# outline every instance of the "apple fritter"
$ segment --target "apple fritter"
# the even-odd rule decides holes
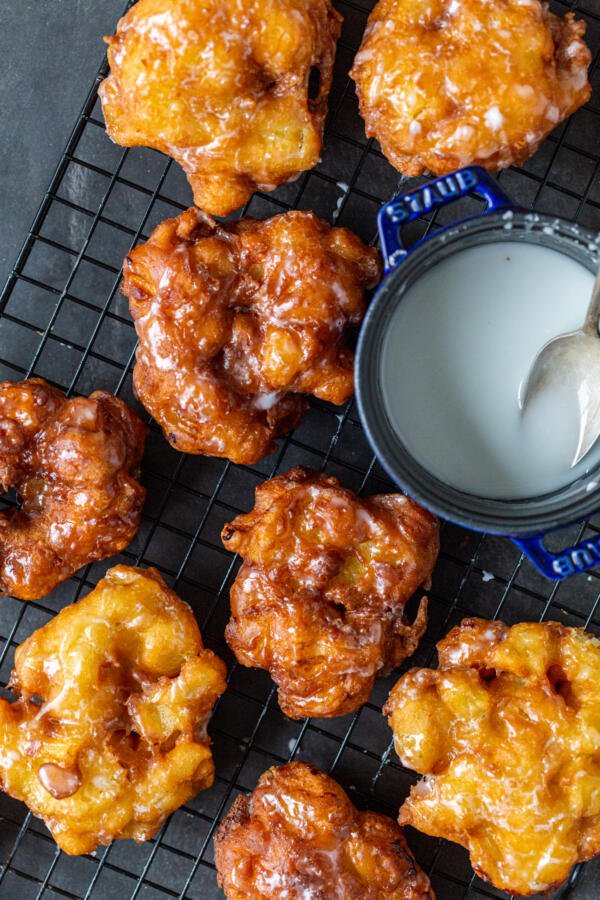
[[[229,900],[284,900],[291,897],[307,897],[337,900],[434,900],[434,894],[427,877],[414,860],[400,828],[391,818],[371,811],[359,812],[339,785],[331,778],[305,762],[270,768],[262,775],[256,788],[249,796],[240,795],[221,824],[215,838],[215,858],[219,883]]]
[[[107,39],[111,73],[99,89],[109,136],[123,146],[147,146],[166,153],[182,165],[190,183],[196,204],[213,215],[226,215],[246,202],[256,188],[268,192],[318,164],[336,46],[342,19],[328,0],[139,0],[120,21],[115,35]]]
[[[331,477],[298,467],[257,487],[255,509],[223,527],[222,537],[226,547],[242,555],[244,562],[231,589],[232,617],[226,629],[226,640],[242,666],[266,668],[279,688],[279,703],[285,714],[293,718],[339,716],[356,710],[367,701],[377,675],[386,674],[413,653],[426,626],[426,598],[421,601],[415,621],[410,625],[405,615],[405,605],[417,588],[429,580],[439,551],[438,520],[405,496],[396,494],[360,498]]]
[[[560,19],[538,0],[431,0],[426,5],[408,0],[379,0],[370,17],[364,38],[352,70],[368,135],[376,138],[390,162],[404,174],[414,176],[427,171],[442,175],[473,162],[493,171],[524,162],[554,128],[586,102],[592,92],[586,75],[592,56],[584,42],[585,22],[575,20],[572,12]]]
[[[162,427],[168,442],[183,452],[225,457],[237,463],[254,463],[275,449],[274,439],[295,427],[307,404],[301,394],[310,394],[337,404],[345,402],[353,393],[353,352],[347,342],[347,328],[359,323],[365,311],[365,290],[376,283],[381,272],[379,254],[345,228],[333,228],[309,212],[290,212],[261,222],[247,218],[219,226],[203,212],[193,208],[160,224],[148,241],[132,250],[125,262],[123,287],[140,338],[133,381],[139,399]]]
[[[399,824],[409,824],[426,833],[458,842],[469,849],[474,871],[500,889],[521,896],[553,890],[567,877],[572,866],[600,852],[600,642],[589,633],[552,622],[519,624],[509,628],[500,622],[466,619],[438,644],[439,670],[413,669],[397,682],[384,709],[393,730],[396,749],[402,763],[424,775],[400,810]]]
[[[137,482],[147,428],[123,401],[104,391],[96,391],[88,397],[66,398],[63,393],[37,377],[17,383],[0,382],[0,487],[4,492],[14,487],[21,501],[19,507],[0,512],[0,592],[24,599],[36,599],[45,596],[84,565],[119,552],[129,544],[139,528],[146,490]]]
[[[42,817],[61,849],[70,854],[84,854],[116,838],[150,839],[170,813],[213,782],[214,769],[206,727],[213,705],[226,688],[224,663],[204,646],[192,610],[168,588],[157,571],[118,566],[111,569],[89,596],[66,608],[18,647],[10,686],[19,699],[12,703],[0,698],[0,782],[4,791],[27,804],[35,815]]]

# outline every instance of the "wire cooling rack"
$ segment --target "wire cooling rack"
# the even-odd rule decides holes
[[[211,844],[215,827],[238,793],[252,789],[263,770],[291,759],[311,761],[335,776],[357,804],[394,815],[416,776],[398,763],[390,744],[391,733],[379,710],[398,674],[378,682],[370,702],[353,717],[293,722],[280,713],[268,674],[236,665],[222,638],[229,611],[227,595],[238,565],[218,538],[223,523],[252,506],[254,489],[264,478],[302,463],[340,477],[347,486],[367,494],[394,489],[368,449],[353,402],[342,410],[315,401],[303,421],[270,458],[255,466],[237,466],[221,460],[180,455],[169,447],[153,423],[143,466],[148,495],[143,526],[119,562],[157,566],[196,613],[206,644],[229,662],[229,688],[218,704],[210,726],[217,772],[215,784],[176,812],[151,842],[139,845],[123,840],[82,858],[60,853],[43,825],[19,802],[0,796],[0,898],[4,900],[59,897],[130,900],[175,897],[209,900],[223,896],[216,885]],[[165,218],[191,205],[191,194],[179,167],[154,151],[120,149],[106,138],[95,88],[107,69],[104,62],[4,291],[0,306],[0,377],[7,380],[40,375],[72,394],[107,388],[138,408],[130,385],[136,337],[124,298],[118,292],[123,255]],[[433,664],[435,642],[466,615],[500,617],[507,622],[550,618],[600,633],[600,574],[593,572],[557,585],[543,579],[506,539],[469,533],[447,523],[442,529],[442,550],[430,594],[430,629],[408,666]],[[329,221],[351,227],[365,239],[374,242],[376,211],[400,186],[416,185],[423,179],[400,179],[372,141],[367,141],[348,73],[373,1],[340,0],[336,4],[344,17],[322,162],[314,171],[268,195],[256,194],[244,211],[260,219],[292,208],[311,209]],[[503,172],[500,182],[521,205],[570,218],[600,230],[600,0],[553,4],[558,14],[572,8],[588,21],[588,42],[594,52],[592,101],[556,130],[527,165]],[[90,566],[42,601],[25,603],[8,598],[0,603],[0,680],[7,683],[16,646],[66,605],[89,591],[115,559]],[[420,863],[429,871],[439,900],[507,897],[472,875],[465,850],[408,830],[409,841]],[[558,896],[586,900],[600,897],[598,863],[578,868]],[[599,531],[600,519],[575,528],[564,540]],[[425,220],[414,224],[416,238],[432,225]]]

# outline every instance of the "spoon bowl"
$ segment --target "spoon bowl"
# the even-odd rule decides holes
[[[596,277],[585,321],[580,330],[558,336],[545,344],[539,352],[520,391],[519,404],[522,412],[543,392],[559,385],[570,392],[578,406],[579,418],[579,430],[577,447],[571,463],[571,469],[587,455],[600,435],[600,337],[598,329],[600,314],[600,269]]]

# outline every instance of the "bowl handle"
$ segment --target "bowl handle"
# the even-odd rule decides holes
[[[469,166],[429,182],[408,193],[396,195],[393,199],[381,207],[378,216],[378,228],[385,265],[385,273],[389,274],[410,252],[430,238],[434,234],[467,220],[480,217],[499,210],[517,208],[489,173],[480,166]],[[476,214],[460,218],[428,234],[408,249],[403,245],[401,233],[405,224],[432,211],[438,207],[445,206],[471,193],[483,198],[486,203],[486,209]]]
[[[600,565],[600,534],[596,537],[585,539],[573,546],[569,547],[557,554],[548,551],[544,545],[545,534],[525,538],[513,538],[514,542],[541,573],[548,578],[554,580],[561,580],[575,574],[583,572]]]

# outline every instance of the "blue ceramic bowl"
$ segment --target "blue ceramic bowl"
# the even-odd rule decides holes
[[[544,537],[549,532],[585,519],[600,510],[600,465],[585,476],[551,493],[529,498],[510,500],[481,497],[455,489],[436,478],[406,449],[388,417],[383,399],[380,368],[380,353],[384,338],[395,310],[412,284],[434,264],[456,252],[484,243],[509,240],[536,243],[565,254],[595,273],[600,265],[600,236],[563,219],[527,211],[516,206],[487,172],[479,167],[468,167],[428,183],[409,193],[397,196],[380,210],[378,222],[385,267],[384,278],[370,306],[361,330],[356,359],[356,390],[360,416],[368,438],[379,460],[390,476],[405,492],[442,517],[471,529],[510,536],[545,576],[557,580],[600,564],[600,537],[588,539],[557,554],[550,553],[544,546]],[[402,243],[402,230],[407,223],[439,207],[454,203],[467,195],[476,195],[486,204],[483,212],[453,222],[428,234],[408,250]]]

